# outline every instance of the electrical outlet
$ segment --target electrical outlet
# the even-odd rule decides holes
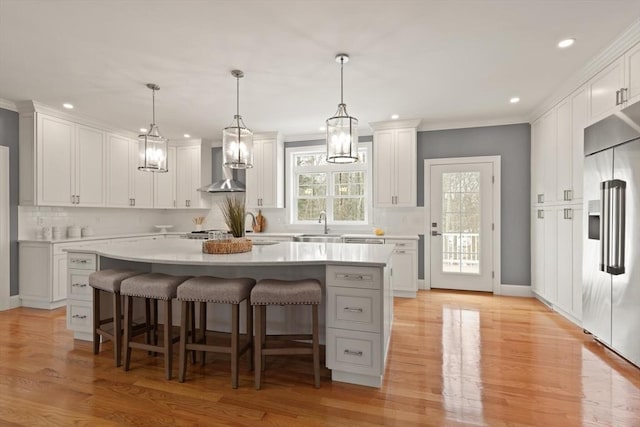
[[[44,223],[44,219],[42,217],[38,216],[37,219],[37,224],[38,226],[42,226]]]

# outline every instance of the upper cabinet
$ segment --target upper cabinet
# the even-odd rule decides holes
[[[154,173],[138,171],[138,141],[117,135],[111,134],[108,137],[106,162],[107,168],[107,205],[113,207],[126,207],[149,208],[153,207],[153,195]]]
[[[167,165],[168,171],[165,173],[153,173],[154,183],[154,208],[173,208],[177,207],[176,192],[176,147],[169,146],[167,154]]]
[[[370,124],[374,130],[373,152],[374,168],[374,207],[415,207],[417,203],[417,128],[419,120],[406,121],[380,122]]]
[[[25,205],[58,206],[106,206],[104,159],[105,153],[105,135],[103,131],[40,112],[31,111],[20,115],[20,204]]]
[[[640,42],[630,49],[623,55],[593,77],[588,83],[589,91],[589,123],[593,123],[635,102],[640,100]]]
[[[281,136],[276,132],[254,134],[254,167],[246,170],[246,202],[247,208],[284,208],[284,168],[283,164],[284,154],[284,145]]]
[[[176,152],[176,204],[178,208],[201,208],[205,207],[202,198],[202,193],[196,190],[202,186],[201,179],[201,147],[199,146],[177,147]]]

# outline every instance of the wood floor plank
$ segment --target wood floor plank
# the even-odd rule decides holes
[[[312,362],[308,356],[269,357],[262,391],[253,388],[253,373],[241,362],[238,390],[231,389],[228,356],[211,358],[204,367],[189,364],[186,383],[164,380],[162,358],[149,357],[146,352],[135,351],[130,372],[114,368],[110,343],[105,343],[99,355],[93,355],[90,342],[74,341],[66,326],[64,309],[50,311],[21,308],[0,312],[0,425],[15,426],[65,425],[206,426],[440,426],[640,426],[640,370],[585,335],[582,330],[534,299],[502,297],[476,293],[437,291],[420,291],[417,299],[396,299],[392,337],[385,379],[381,389],[331,382],[329,370],[323,368],[321,389],[313,388]]]

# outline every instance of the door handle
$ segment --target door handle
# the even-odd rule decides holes
[[[627,99],[625,96],[628,90],[628,88],[621,88],[620,91],[620,104],[622,104],[628,101],[628,97]]]
[[[607,272],[613,275],[625,274],[625,267],[624,263],[625,253],[625,226],[626,194],[626,182],[621,180],[614,180],[610,181],[608,186],[610,194],[609,201],[611,208],[611,213],[610,220],[612,224],[609,229],[613,229],[613,238],[610,244],[610,254],[613,253],[613,259],[608,260]]]
[[[620,97],[621,99],[621,90],[617,90],[616,93],[616,104],[615,104],[616,106],[621,104]]]
[[[440,236],[443,234],[438,232],[439,231],[431,231],[431,235],[434,236]]]
[[[600,210],[601,214],[600,225],[600,260],[599,267],[600,271],[606,272],[608,267],[609,253],[609,243],[610,207],[608,181],[600,182]]]

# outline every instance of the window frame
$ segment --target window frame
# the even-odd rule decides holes
[[[331,164],[299,167],[295,166],[295,156],[301,155],[326,153],[326,145],[312,145],[286,148],[286,189],[289,225],[304,225],[317,224],[317,220],[297,220],[297,188],[298,182],[295,176],[302,171],[308,173],[327,173],[327,192],[326,201],[327,223],[336,226],[347,226],[370,225],[371,221],[373,204],[372,181],[372,142],[360,142],[357,149],[365,151],[367,163]],[[351,172],[354,171],[363,171],[365,176],[364,196],[364,221],[335,221],[333,214],[333,200],[339,198],[334,195],[335,185],[333,178],[333,172]]]

